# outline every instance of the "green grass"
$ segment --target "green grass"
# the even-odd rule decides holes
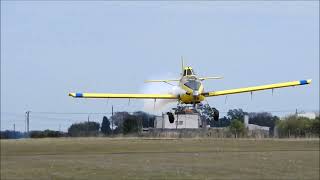
[[[319,139],[307,140],[281,140],[265,139],[261,140],[243,139],[167,139],[107,138],[60,138],[58,139],[33,139],[11,140],[1,140],[1,179],[315,179],[319,180]]]

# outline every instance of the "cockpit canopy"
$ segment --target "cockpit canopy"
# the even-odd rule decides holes
[[[191,67],[187,67],[184,69],[183,76],[186,76],[195,75],[193,69]]]
[[[200,81],[191,79],[192,80],[188,80],[184,85],[193,90],[198,91],[201,85],[201,82]]]

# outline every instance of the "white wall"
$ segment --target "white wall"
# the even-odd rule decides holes
[[[174,129],[195,128],[199,128],[200,122],[201,124],[200,117],[198,114],[184,114],[174,115],[175,120],[174,123],[170,123],[169,120],[168,115],[166,114],[161,115],[163,116],[156,117],[155,126],[157,128]],[[178,121],[178,125],[177,123]]]

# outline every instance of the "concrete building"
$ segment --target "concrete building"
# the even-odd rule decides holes
[[[249,124],[249,116],[247,115],[245,115],[244,120],[245,127],[248,131],[247,132],[247,136],[252,137],[258,138],[269,137],[270,129],[270,127],[256,125],[254,124]]]
[[[172,114],[174,118],[174,119],[173,123],[170,123],[169,119],[169,115],[165,114],[162,114],[162,116],[157,116],[155,121],[154,122],[154,127],[160,129],[193,129],[197,128],[202,127],[202,124],[201,119],[199,113],[190,113],[186,114]]]
[[[244,119],[245,127],[249,130],[264,130],[269,132],[269,130],[270,128],[265,126],[261,126],[253,124],[249,124],[249,116],[247,115],[245,115]]]

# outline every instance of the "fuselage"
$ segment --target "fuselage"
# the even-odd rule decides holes
[[[181,95],[180,94],[180,99],[181,103],[190,104],[192,104],[199,103],[205,99],[204,95],[203,97],[204,88],[202,82],[197,77],[194,73],[191,67],[185,67],[183,71],[183,73],[179,83],[179,85],[182,89],[186,91],[186,93]]]

